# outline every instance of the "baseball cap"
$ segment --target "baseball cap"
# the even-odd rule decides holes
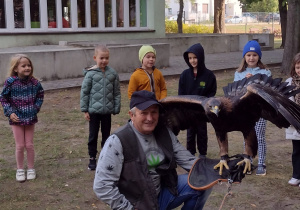
[[[130,109],[134,108],[132,107],[136,107],[140,110],[144,110],[148,108],[152,105],[157,104],[161,106],[161,105],[157,100],[154,93],[149,91],[143,90],[139,91],[137,91],[132,94],[130,104]]]

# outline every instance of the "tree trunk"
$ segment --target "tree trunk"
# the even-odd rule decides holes
[[[183,33],[182,27],[182,23],[183,11],[184,5],[183,0],[180,0],[179,3],[180,4],[179,7],[179,12],[177,17],[178,33]]]
[[[282,42],[280,48],[284,48],[285,44],[286,36],[287,18],[287,5],[286,0],[279,0],[279,4],[280,20],[281,28]]]
[[[292,60],[296,53],[298,53],[300,49],[300,4],[299,0],[288,0],[287,24],[286,36],[285,45],[282,64],[281,67],[281,71],[287,74],[290,72],[290,67]]]
[[[214,29],[213,33],[225,33],[225,0],[214,0]]]

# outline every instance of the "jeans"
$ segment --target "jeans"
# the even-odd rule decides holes
[[[90,114],[89,129],[88,149],[89,155],[90,157],[94,157],[95,158],[98,152],[97,149],[98,136],[100,124],[101,122],[101,130],[102,136],[101,147],[103,147],[106,140],[109,137],[111,129],[111,114],[101,115],[103,114]]]
[[[197,127],[192,127],[188,129],[187,130],[187,150],[189,150],[193,156],[196,152],[196,137],[197,139],[197,147],[200,155],[207,155],[207,145],[208,141],[207,132],[207,124],[206,122],[202,122],[198,124],[197,123]]]
[[[188,180],[188,174],[178,175],[178,185],[177,187],[178,191],[178,195],[176,196],[170,193],[168,189],[164,187],[162,187],[159,195],[158,200],[160,208],[158,209],[163,210],[170,210],[180,206],[183,202],[184,204],[182,210],[202,210],[212,190],[212,188],[209,189],[204,191],[198,191],[191,188],[189,186],[187,182]]]

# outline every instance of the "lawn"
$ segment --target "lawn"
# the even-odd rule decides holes
[[[15,181],[16,162],[14,153],[15,147],[11,130],[1,108],[0,112],[0,134],[1,138],[0,145],[0,210],[21,209],[96,209],[109,209],[106,205],[97,199],[92,189],[93,181],[95,172],[87,170],[88,158],[87,147],[88,125],[79,109],[79,103],[80,87],[62,90],[50,91],[45,92],[45,100],[39,115],[39,121],[36,126],[35,139],[36,164],[37,178],[36,180],[19,183]],[[248,174],[239,185],[235,184],[231,187],[232,196],[227,197],[224,202],[223,209],[279,209],[283,210],[294,209],[300,209],[300,201],[299,187],[291,187],[287,183],[291,176],[291,142],[285,139],[284,129],[280,129],[268,122],[266,135],[267,139],[267,175],[263,177]],[[127,83],[121,83],[122,103],[121,113],[112,117],[112,132],[125,123],[128,119]],[[215,186],[204,209],[210,210],[219,209],[228,188],[226,184]],[[236,131],[229,134],[229,149],[230,155],[243,152],[243,144],[242,135]],[[218,146],[213,128],[209,123],[208,128],[209,141],[208,146],[208,158],[218,158]],[[218,87],[217,95],[222,95],[222,87],[233,80],[233,71],[216,72]],[[177,95],[178,77],[167,77],[168,95]],[[185,145],[186,137],[186,132],[182,131],[178,137],[179,141]],[[272,70],[274,76],[284,76],[279,71],[279,67]],[[256,158],[253,164],[257,164]]]

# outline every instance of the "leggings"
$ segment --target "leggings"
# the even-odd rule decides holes
[[[260,118],[258,122],[257,120],[255,127],[258,144],[258,165],[265,165],[266,153],[267,148],[265,136],[266,124],[266,120],[262,118]]]
[[[34,129],[34,125],[11,125],[12,129],[15,140],[16,148],[15,154],[16,154],[17,169],[24,169],[24,148],[26,149],[27,153],[27,159],[28,169],[33,169],[34,167],[34,155],[35,157],[33,141]]]

